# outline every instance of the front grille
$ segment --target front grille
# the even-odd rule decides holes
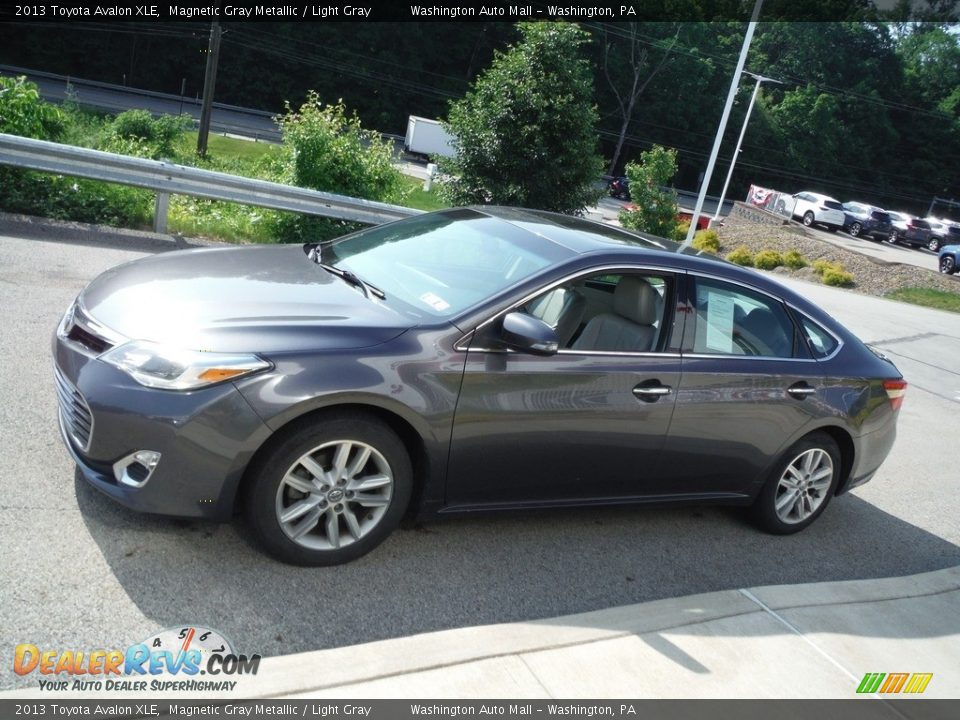
[[[67,432],[77,444],[81,450],[85,451],[89,449],[93,426],[93,417],[89,407],[82,395],[62,374],[55,366],[54,371],[56,388],[58,397],[60,414]]]

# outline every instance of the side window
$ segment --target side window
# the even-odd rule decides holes
[[[837,348],[840,343],[822,327],[805,316],[799,315],[800,324],[806,337],[809,348],[814,358],[819,359],[825,358],[832,354]]]
[[[606,352],[655,352],[667,341],[665,329],[673,290],[673,277],[647,273],[605,273],[586,276],[548,291],[528,302],[522,309],[552,326],[558,334],[561,349]]]
[[[793,357],[794,337],[794,326],[781,302],[760,293],[723,281],[701,278],[695,278],[696,304],[692,352],[699,354],[753,356],[783,358]]]

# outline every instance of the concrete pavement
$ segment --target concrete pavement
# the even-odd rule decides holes
[[[461,628],[332,649],[266,658],[255,677],[241,679],[233,693],[178,693],[179,698],[381,699],[387,698],[473,699],[554,698],[766,698],[783,699],[852,698],[866,673],[932,673],[923,698],[960,698],[960,566],[901,578],[745,588],[687,596],[537,621]],[[43,699],[78,699],[103,693],[43,692]],[[0,699],[36,697],[36,688],[0,693]],[[118,699],[135,695],[110,693]]]

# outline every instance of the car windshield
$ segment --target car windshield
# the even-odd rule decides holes
[[[520,282],[559,260],[569,256],[570,251],[501,220],[471,210],[463,209],[427,215],[369,229],[349,236],[323,249],[323,261],[350,271],[383,291],[389,304],[418,317],[449,318]]]

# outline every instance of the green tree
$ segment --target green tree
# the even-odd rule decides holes
[[[56,107],[41,100],[37,85],[28,81],[24,75],[19,77],[0,77],[0,132],[38,139],[55,139],[63,132],[63,122],[62,115]]]
[[[570,213],[580,212],[600,197],[594,184],[602,170],[602,159],[597,152],[596,121],[591,68],[580,52],[590,36],[574,24],[538,22],[518,24],[522,39],[505,52],[496,54],[491,66],[479,76],[464,98],[451,104],[447,128],[455,137],[456,157],[441,160],[443,197],[453,204],[486,203],[521,206]]]
[[[626,174],[629,179],[631,199],[635,209],[620,211],[619,220],[624,227],[649,233],[666,238],[673,238],[678,224],[677,218],[678,208],[676,192],[671,188],[666,189],[677,170],[677,151],[655,145],[651,150],[640,154],[640,163],[627,163]]]

